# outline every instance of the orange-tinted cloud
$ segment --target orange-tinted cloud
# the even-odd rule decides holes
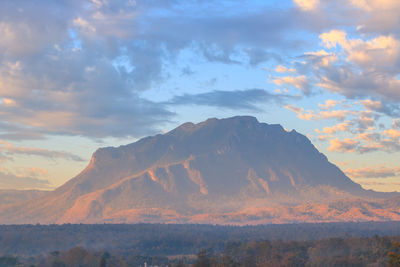
[[[319,0],[293,0],[296,5],[301,9],[305,11],[311,11],[317,9],[319,4]]]
[[[351,152],[349,153],[356,152],[357,150],[357,148],[359,144],[359,142],[353,139],[347,138],[340,140],[337,138],[330,140],[330,145],[328,149],[329,151],[342,152]]]
[[[308,81],[305,75],[301,75],[299,76],[292,76],[276,77],[273,81],[275,84],[280,86],[283,85],[289,85],[294,87],[302,91],[303,93],[308,94],[310,90]]]
[[[345,172],[349,177],[356,178],[383,178],[392,177],[396,176],[400,174],[400,167],[388,168],[390,167],[379,166],[381,167],[368,167],[356,169],[352,168],[348,168]]]
[[[324,127],[322,131],[323,133],[328,134],[334,134],[341,131],[342,132],[348,132],[350,131],[351,123],[349,121],[345,121],[347,122],[340,123],[336,125],[328,127]]]

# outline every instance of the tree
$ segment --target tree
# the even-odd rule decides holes
[[[394,267],[400,267],[400,251],[399,253],[400,247],[400,243],[396,242],[393,242],[393,244],[396,250],[396,252],[392,252],[394,251],[388,253],[389,259],[389,266]]]
[[[110,254],[108,252],[104,252],[101,258],[100,262],[99,267],[106,267],[107,263],[107,259],[111,258],[110,257]]]
[[[202,249],[201,251],[197,253],[197,257],[196,261],[194,265],[194,267],[211,267],[211,264],[210,259],[208,253],[206,249]]]
[[[53,267],[67,267],[67,266],[62,260],[58,259],[57,259],[53,261],[51,265]]]
[[[16,257],[8,256],[3,256],[5,257],[0,257],[0,267],[12,267],[16,265],[18,261]]]

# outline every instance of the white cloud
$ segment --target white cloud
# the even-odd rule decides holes
[[[348,98],[362,98],[361,103],[370,110],[383,112],[389,115],[399,114],[400,112],[396,107],[396,103],[400,102],[400,40],[391,34],[381,35],[376,35],[372,38],[364,37],[354,37],[343,30],[334,29],[319,35],[321,45],[325,48],[316,51],[306,52],[302,55],[305,60],[300,64],[295,61],[288,64],[295,64],[299,77],[305,76],[303,79],[307,81],[307,88],[314,88],[318,87],[331,92],[340,94]],[[295,79],[295,76],[280,77],[273,81],[278,85],[291,84],[299,89],[301,83]]]
[[[322,41],[327,48],[335,48],[339,45],[346,45],[347,43],[346,37],[347,35],[345,31],[339,30],[332,30],[326,33],[323,33],[319,36]]]
[[[347,32],[340,30],[330,30],[332,31],[319,35],[322,41],[327,48],[336,48],[339,46],[342,48],[347,60],[369,70],[378,70],[383,69],[388,66],[396,67],[398,61],[399,55],[400,42],[392,36],[386,36],[382,35],[370,40],[355,39],[347,38]]]

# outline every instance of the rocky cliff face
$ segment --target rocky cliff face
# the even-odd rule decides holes
[[[95,152],[89,165],[82,173],[51,193],[23,205],[16,205],[0,210],[0,222],[7,223],[122,222],[183,222],[254,223],[301,221],[326,221],[335,220],[332,211],[339,208],[327,204],[333,201],[346,201],[347,205],[359,207],[360,203],[348,200],[353,198],[369,199],[386,198],[391,195],[365,190],[345,176],[341,170],[329,162],[326,157],[317,150],[306,137],[294,131],[287,132],[279,125],[260,124],[254,117],[234,117],[226,119],[211,119],[198,124],[186,123],[163,135],[143,138],[137,142],[116,148],[101,148]],[[378,220],[394,219],[396,212],[395,206],[383,213],[375,210],[385,209],[388,202],[381,201],[383,205],[366,215],[352,216],[349,220]],[[345,220],[350,218],[339,212],[338,220]],[[304,209],[302,205],[311,205],[315,208]]]

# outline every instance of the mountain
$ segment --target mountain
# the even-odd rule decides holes
[[[289,132],[279,125],[259,123],[255,117],[241,116],[225,119],[210,119],[198,124],[186,123],[167,133],[145,138],[126,146],[101,148],[95,152],[88,166],[77,176],[55,190],[37,199],[0,208],[0,223],[88,223],[181,222],[223,223],[232,224],[307,221],[386,220],[399,219],[399,206],[385,199],[398,195],[365,190],[351,180],[312,145],[306,137],[293,130]]]

